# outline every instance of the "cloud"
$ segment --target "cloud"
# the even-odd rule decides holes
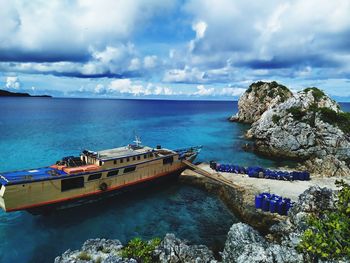
[[[63,1],[56,0],[48,1],[13,1],[1,0],[0,20],[2,21],[2,29],[0,35],[0,60],[5,61],[39,62],[50,61],[83,61],[91,55],[89,51],[91,47],[98,50],[102,50],[116,42],[125,42],[150,19],[159,12],[165,13],[173,7],[174,2],[169,0],[161,1],[152,0],[148,1],[129,1],[125,0],[119,1],[108,0],[94,1],[89,0]]]
[[[144,59],[144,66],[146,69],[150,69],[156,67],[157,63],[157,56],[153,56],[155,55],[151,56],[146,56]]]
[[[201,71],[196,68],[191,68],[187,66],[183,69],[172,69],[165,72],[163,79],[163,81],[167,82],[188,83],[198,83],[203,82],[205,77],[205,73]]]
[[[9,76],[6,78],[6,82],[5,87],[8,89],[18,89],[22,86],[21,85],[19,78],[16,76]]]
[[[214,95],[215,91],[214,88],[205,88],[204,85],[198,85],[197,88],[198,91],[194,92],[194,95],[205,96],[209,96]]]

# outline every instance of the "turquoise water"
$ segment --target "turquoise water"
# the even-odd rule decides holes
[[[0,98],[0,171],[39,167],[49,165],[64,156],[78,154],[84,148],[99,150],[127,144],[133,140],[134,132],[141,136],[144,144],[154,146],[161,143],[164,147],[183,147],[193,145],[204,145],[198,161],[215,160],[247,165],[275,166],[274,162],[240,150],[245,141],[242,135],[248,126],[227,122],[227,117],[237,110],[237,103],[229,102],[175,101],[129,100],[57,99],[33,98]],[[162,237],[165,233],[170,232],[196,243],[205,244],[216,250],[221,249],[227,232],[232,223],[237,221],[218,198],[195,188],[174,183],[143,191],[126,195],[95,204],[59,212],[49,216],[33,216],[25,212],[6,213],[0,212],[0,262],[52,262],[55,257],[69,248],[78,249],[84,240],[97,237],[116,238],[124,242],[135,236],[140,236],[146,239],[157,236]]]

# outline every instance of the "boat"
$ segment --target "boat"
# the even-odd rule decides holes
[[[33,169],[0,173],[0,207],[7,212],[25,210],[33,214],[39,214],[49,210],[66,208],[97,200],[109,196],[164,179],[178,174],[186,168],[186,162],[193,162],[200,151],[201,146],[172,150],[163,148],[159,145],[154,148],[142,145],[140,139],[136,138],[133,144],[121,147],[99,151],[83,150],[79,156],[66,156],[51,166]]]

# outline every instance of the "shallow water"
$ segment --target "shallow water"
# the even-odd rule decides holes
[[[242,135],[248,126],[230,122],[226,119],[237,110],[237,103],[231,102],[124,100],[64,99],[29,98],[0,98],[0,171],[47,166],[64,156],[77,154],[85,148],[99,150],[127,144],[133,140],[134,132],[141,136],[144,144],[154,146],[161,143],[164,147],[177,148],[193,145],[204,145],[198,161],[214,160],[245,165],[275,166],[275,162],[267,160],[241,150],[242,145],[246,142]],[[174,183],[140,192],[136,192],[95,204],[59,212],[49,216],[33,216],[25,212],[6,213],[0,212],[0,262],[52,262],[55,257],[69,248],[77,249],[86,239],[99,237],[116,238],[124,242],[135,236],[140,236],[146,239],[157,236],[162,237],[166,232],[173,232],[178,236],[199,244],[205,244],[216,250],[221,249],[225,240],[225,236],[231,224],[237,221],[218,198],[195,188]]]

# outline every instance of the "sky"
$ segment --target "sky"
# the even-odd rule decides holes
[[[59,97],[134,98],[209,99],[237,99],[252,82],[260,80],[267,81],[277,81],[295,91],[311,86],[319,87],[338,101],[350,101],[350,0],[270,0],[266,1],[238,0],[192,0],[184,1],[162,0],[46,0],[0,0],[0,89],[51,95]]]

